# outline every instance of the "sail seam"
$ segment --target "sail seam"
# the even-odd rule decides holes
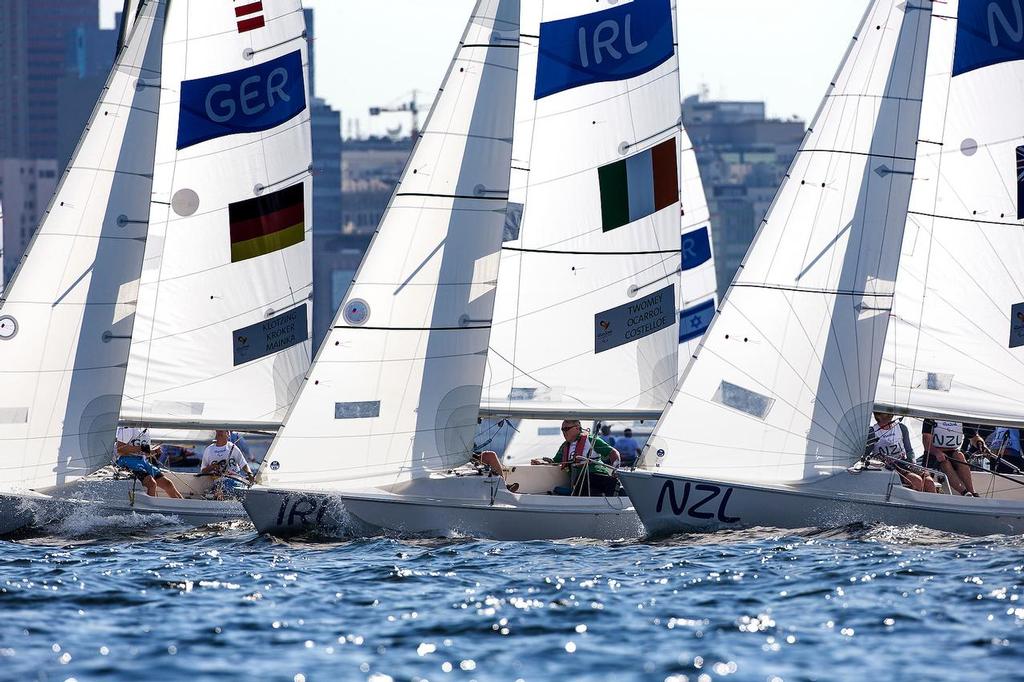
[[[734,282],[731,287],[744,288],[750,288],[774,290],[787,291],[798,293],[813,293],[846,296],[861,296],[872,297],[891,298],[895,295],[891,293],[878,293],[861,290],[850,290],[818,288],[798,287],[779,285],[759,284],[751,284]]]
[[[395,197],[414,197],[437,198],[464,199],[475,200],[498,201],[508,201],[507,195],[490,197],[482,196],[454,194],[434,193],[406,192],[396,192]]]
[[[959,217],[932,213],[917,211],[908,211],[908,214],[913,215],[964,222],[976,223],[1009,227],[1024,227],[1018,222],[1007,222],[964,217]]]
[[[679,250],[661,250],[639,251],[565,251],[541,249],[532,249],[512,247],[502,247],[502,250],[507,251],[542,254],[561,255],[604,256],[652,255],[676,254]]]
[[[885,159],[914,162],[916,159],[912,157],[907,157],[867,152],[862,152],[846,150],[809,148],[807,149],[801,149],[798,153],[831,153],[851,155]]]

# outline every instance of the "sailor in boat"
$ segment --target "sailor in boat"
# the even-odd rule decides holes
[[[865,449],[865,456],[883,461],[886,469],[895,471],[899,476],[904,486],[919,492],[936,493],[935,482],[925,469],[918,468],[914,463],[914,452],[908,428],[901,422],[895,421],[891,413],[874,412],[875,424],[869,428],[867,443]]]
[[[974,497],[978,496],[974,489],[969,465],[961,449],[964,444],[965,435],[973,441],[981,440],[975,429],[965,429],[962,423],[948,420],[925,419],[922,428],[922,442],[925,449],[921,464],[930,469],[940,469],[946,476],[952,488],[962,495]]]
[[[242,451],[239,446],[229,440],[229,430],[216,430],[215,435],[215,441],[205,449],[202,459],[200,475],[207,475],[215,477],[214,494],[216,500],[223,500],[226,494],[233,496],[242,485],[251,486],[255,478]]]
[[[564,420],[560,426],[564,441],[553,458],[535,459],[530,464],[537,465],[552,464],[571,469],[571,494],[577,496],[613,496],[617,493],[618,482],[615,476],[615,471],[621,463],[620,453],[597,435],[591,436],[588,430],[582,429],[580,420]]]
[[[623,437],[611,443],[615,450],[619,452],[621,463],[624,466],[630,466],[636,463],[640,447],[637,440],[633,437],[633,433],[630,428],[626,428],[623,433]]]
[[[992,470],[998,473],[1020,473],[1024,468],[1024,460],[1021,449],[1020,430],[1015,428],[997,427],[986,437],[985,441],[989,456],[992,461]]]
[[[152,459],[160,454],[160,446],[152,447],[151,440],[148,430],[128,427],[118,427],[116,433],[116,465],[131,472],[135,478],[141,482],[149,496],[156,497],[158,486],[171,498],[181,499],[182,496],[171,480],[167,479]]]
[[[504,480],[506,473],[500,462],[498,454],[494,451],[481,451],[473,454],[473,459],[476,464],[481,465],[485,468],[485,472],[500,477]],[[518,481],[511,484],[506,484],[506,488],[513,493],[517,493],[520,487]]]

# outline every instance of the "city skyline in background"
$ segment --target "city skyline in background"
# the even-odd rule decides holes
[[[678,0],[679,32],[682,90],[684,96],[700,93],[705,86],[710,99],[765,101],[769,117],[811,120],[866,7],[866,0],[829,4],[826,12],[820,0]],[[373,106],[400,105],[413,90],[420,90],[419,104],[426,112],[463,30],[474,0],[375,0],[369,3],[352,0],[304,0],[304,6],[316,10],[317,23],[316,60],[321,65],[315,77],[317,93],[342,112],[343,137],[383,135],[401,125],[404,135],[410,131],[410,117],[395,113],[371,119],[367,110]],[[114,13],[122,8],[123,0],[99,0],[102,25],[112,29]]]

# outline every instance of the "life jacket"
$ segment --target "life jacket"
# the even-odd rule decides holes
[[[955,450],[960,449],[964,441],[963,428],[961,422],[936,420],[932,431],[933,441],[933,446],[940,449],[950,449]]]
[[[580,436],[575,442],[567,442],[563,445],[562,458],[563,463],[572,463],[577,459],[584,459],[588,460],[593,459],[592,455],[594,454],[593,447],[588,434],[582,432]]]
[[[886,427],[876,424],[872,426],[873,435],[877,439],[872,450],[872,454],[880,457],[904,460],[908,458],[904,444],[902,430],[897,422],[893,421]]]

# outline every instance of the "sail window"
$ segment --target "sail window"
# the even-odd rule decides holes
[[[714,401],[726,406],[740,411],[762,420],[766,418],[774,403],[774,399],[728,382],[722,381],[713,398]]]
[[[335,403],[335,419],[353,419],[374,418],[379,417],[380,411],[380,401],[366,401],[362,402],[351,402]]]
[[[912,370],[897,370],[894,374],[893,382],[895,386],[900,387],[948,392],[951,390],[954,375],[949,373],[931,372]]]
[[[0,423],[5,424],[23,424],[28,422],[28,407],[20,407],[18,408],[0,408]]]

